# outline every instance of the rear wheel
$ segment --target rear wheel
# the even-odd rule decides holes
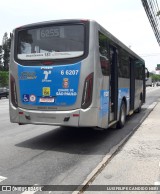
[[[121,104],[120,111],[119,120],[117,124],[117,128],[120,129],[124,127],[126,120],[126,106],[124,101],[123,100]]]

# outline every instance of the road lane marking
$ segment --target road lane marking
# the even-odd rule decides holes
[[[7,177],[0,176],[0,182],[1,182],[7,179]]]
[[[160,181],[156,181],[158,182],[154,182],[154,185],[160,185]]]
[[[20,194],[33,194],[37,192],[38,191],[26,191],[22,193]]]

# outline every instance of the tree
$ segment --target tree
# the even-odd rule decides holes
[[[151,76],[153,81],[155,82],[160,81],[160,75],[158,74],[152,74]]]
[[[3,37],[2,44],[2,51],[3,55],[2,53],[3,63],[3,67],[5,71],[8,71],[9,67],[9,63],[10,51],[11,40],[9,37],[8,39],[8,35],[6,31]]]
[[[2,59],[2,45],[0,45],[0,71],[3,70]]]
[[[9,73],[6,71],[0,71],[0,87],[5,87],[9,85],[9,82],[8,84],[9,80]]]

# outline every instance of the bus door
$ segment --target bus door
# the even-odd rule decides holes
[[[110,83],[109,90],[110,90],[109,94],[110,92],[110,97],[109,102],[110,100],[109,107],[109,123],[113,122],[113,121],[117,120],[117,115],[118,99],[118,69],[117,65],[118,57],[117,52],[118,54],[117,48],[111,45],[109,46],[110,54]]]
[[[134,105],[135,101],[134,103],[135,99],[135,75],[134,60],[131,58],[129,59],[130,63],[130,111],[133,110],[134,110]]]

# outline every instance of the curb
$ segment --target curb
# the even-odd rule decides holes
[[[84,193],[87,189],[92,183],[96,178],[103,170],[112,159],[119,151],[125,144],[128,140],[137,130],[143,122],[153,110],[156,106],[158,104],[159,100],[156,102],[154,102],[150,105],[148,107],[145,114],[140,121],[126,137],[122,139],[120,143],[114,146],[110,151],[102,160],[92,172],[88,175],[86,179],[81,185],[77,187],[76,191],[75,191],[71,194],[80,194]]]

